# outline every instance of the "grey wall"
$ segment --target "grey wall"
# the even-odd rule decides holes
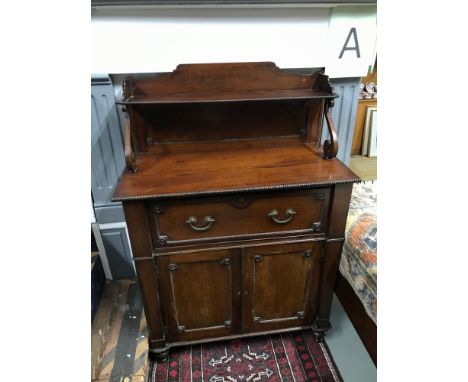
[[[337,130],[339,139],[339,148],[337,157],[346,164],[349,164],[351,148],[355,124],[356,113],[358,102],[358,97],[360,89],[360,77],[356,78],[349,78],[331,79],[330,81],[334,92],[340,96],[335,101],[335,103],[331,114]],[[323,126],[322,142],[329,137],[329,136],[326,126]]]
[[[113,88],[109,77],[105,76],[93,76],[91,84],[91,105],[92,149],[91,154],[92,174],[92,192],[95,203],[101,203],[105,204],[109,202],[118,180],[125,166],[123,143],[123,135],[122,128],[117,115]]]
[[[121,124],[115,103],[114,88],[110,79],[107,75],[93,75],[91,82],[91,158],[92,172],[91,187],[96,221],[99,227],[100,237],[98,244],[100,255],[105,258],[103,264],[107,261],[112,279],[130,278],[135,276],[122,205],[111,201],[112,195],[119,179],[125,167],[122,124]]]
[[[113,280],[114,279],[118,279],[131,278],[135,277],[135,274],[130,245],[126,228],[103,228],[101,232],[102,241],[105,248],[107,258],[109,260],[109,265]]]
[[[92,162],[92,179],[91,186],[96,219],[102,237],[100,250],[101,255],[106,257],[113,279],[129,278],[135,275],[128,238],[124,215],[121,203],[110,202],[119,178],[124,171],[125,165],[123,142],[123,133],[121,111],[115,106],[115,94],[119,94],[121,81],[124,75],[112,76],[113,84],[108,75],[93,75],[91,85],[91,96]],[[349,161],[359,92],[360,78],[330,79],[334,92],[340,94],[331,112],[339,135],[339,147],[338,158],[347,164]],[[309,73],[318,69],[290,69],[295,72]],[[324,126],[322,141],[328,137],[328,130]]]

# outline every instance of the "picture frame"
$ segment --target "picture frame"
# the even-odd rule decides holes
[[[370,119],[371,119],[370,124],[368,151],[368,156],[371,157],[376,157],[377,155],[377,109],[372,111],[371,110],[371,114]]]
[[[369,156],[369,150],[370,134],[373,117],[372,119],[373,113],[377,111],[377,107],[375,106],[368,106],[366,110],[366,115],[364,128],[363,133],[363,138],[361,148],[361,155],[365,156]],[[376,139],[376,130],[375,132],[375,141]]]

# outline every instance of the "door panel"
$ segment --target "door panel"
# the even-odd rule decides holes
[[[244,308],[243,312],[244,328],[249,331],[263,331],[311,324],[315,312],[319,277],[320,258],[322,243],[318,242],[269,246],[246,249],[244,256]]]
[[[278,319],[288,317],[295,317],[299,311],[303,311],[304,295],[309,289],[308,274],[309,276],[311,263],[308,258],[301,254],[293,253],[283,253],[279,254],[272,254],[258,255],[254,256],[254,261],[253,268],[254,274],[253,278],[254,286],[253,290],[255,303],[255,314],[265,320]],[[282,304],[275,304],[279,300]],[[296,293],[301,290],[303,293]]]
[[[193,340],[213,336],[229,335],[239,330],[241,305],[240,300],[240,255],[238,250],[219,250],[173,255],[157,258],[157,265],[163,293],[163,300],[167,307],[165,319],[167,323],[171,341]]]

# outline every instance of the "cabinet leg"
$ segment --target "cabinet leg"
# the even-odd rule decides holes
[[[149,349],[149,357],[151,361],[157,361],[158,363],[162,363],[166,361],[168,356],[170,347],[165,347],[167,348],[157,349]]]
[[[314,339],[318,342],[322,342],[325,336],[331,327],[330,321],[326,320],[317,320],[312,326],[312,330]]]

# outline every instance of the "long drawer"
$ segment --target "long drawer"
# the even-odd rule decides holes
[[[161,202],[150,206],[152,235],[155,246],[185,244],[209,241],[215,241],[279,235],[287,233],[294,234],[323,234],[326,229],[329,204],[330,188],[319,188],[317,189],[268,193],[239,195],[224,197],[211,197],[196,199]]]

